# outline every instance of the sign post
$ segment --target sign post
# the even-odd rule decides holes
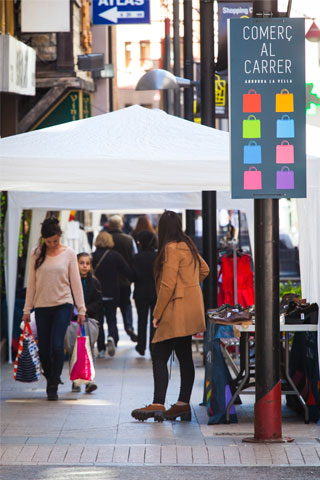
[[[150,23],[150,0],[93,0],[93,24],[98,25],[109,25],[132,24],[139,24]]]

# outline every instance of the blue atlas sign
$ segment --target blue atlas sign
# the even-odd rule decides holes
[[[305,74],[305,32],[304,19],[253,19],[229,19],[229,104],[231,155],[231,176],[232,198],[304,198],[306,194]]]
[[[93,24],[109,25],[126,24],[133,24],[150,23],[150,0],[93,0]]]

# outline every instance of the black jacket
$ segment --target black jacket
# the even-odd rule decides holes
[[[133,263],[132,267],[134,272],[134,280],[135,286],[133,298],[138,299],[136,300],[143,299],[156,300],[156,294],[154,277],[153,272],[153,267],[154,261],[157,255],[157,251],[147,250],[148,251],[143,251],[137,254],[133,257]]]
[[[110,250],[101,263],[95,272],[95,276],[99,279],[102,287],[102,296],[110,298],[119,299],[120,293],[120,282],[119,278],[120,274],[131,281],[133,276],[133,273],[131,269],[120,254],[116,251]],[[92,265],[94,269],[102,256],[106,250],[105,248],[98,248],[92,255]]]
[[[109,232],[112,236],[114,241],[114,245],[113,250],[119,253],[130,267],[132,266],[132,261],[134,253],[133,252],[133,239],[131,236],[124,233],[120,230],[113,230]],[[130,286],[130,281],[124,275],[120,275],[120,286]]]
[[[85,303],[87,310],[86,314],[89,318],[93,318],[98,320],[100,315],[102,304],[102,295],[101,286],[99,280],[93,276],[89,272],[86,278],[81,278],[82,285],[84,294]]]

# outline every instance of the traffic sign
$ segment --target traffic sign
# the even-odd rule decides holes
[[[93,24],[100,25],[138,24],[145,23],[150,23],[150,0],[93,0]]]

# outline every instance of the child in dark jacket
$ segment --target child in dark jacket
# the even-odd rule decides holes
[[[148,230],[143,230],[138,233],[137,238],[137,244],[140,252],[134,256],[133,261],[132,268],[134,272],[134,283],[135,285],[133,297],[136,305],[138,316],[138,342],[135,348],[138,353],[143,356],[145,352],[147,340],[148,316],[149,318],[150,331],[149,342],[149,348],[151,351],[151,342],[155,331],[152,322],[152,315],[156,300],[156,294],[153,270],[154,261],[157,254],[157,238],[154,233]]]
[[[99,281],[96,277],[91,274],[92,265],[91,264],[91,259],[88,253],[82,252],[77,255],[79,271],[80,273],[84,296],[86,308],[87,309],[86,316],[94,319],[98,321],[100,317],[101,313],[102,305],[102,295],[101,286]],[[95,382],[91,382],[86,385],[85,393],[90,393],[97,389],[97,386]],[[72,387],[72,391],[76,392],[80,392],[80,386],[75,386],[73,383]]]

